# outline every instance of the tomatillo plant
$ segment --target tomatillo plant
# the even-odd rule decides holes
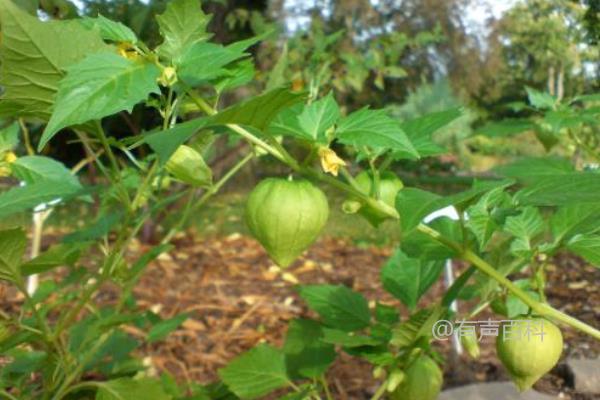
[[[43,22],[9,0],[0,0],[1,114],[6,122],[0,132],[0,172],[24,183],[0,193],[0,218],[4,219],[46,203],[45,214],[66,203],[93,202],[95,214],[83,228],[73,230],[35,258],[26,259],[27,235],[19,226],[0,230],[0,278],[20,292],[23,299],[19,312],[0,315],[0,354],[8,361],[0,372],[0,397],[11,399],[128,399],[257,398],[287,387],[298,398],[333,398],[325,374],[340,350],[371,362],[381,385],[372,397],[435,399],[442,385],[441,357],[431,344],[435,321],[453,316],[448,305],[460,295],[470,294],[477,303],[471,316],[491,305],[505,318],[543,318],[552,329],[551,354],[536,344],[534,357],[518,358],[519,348],[499,343],[499,356],[521,389],[532,385],[560,356],[558,324],[600,338],[599,330],[553,308],[544,298],[546,260],[560,252],[572,252],[599,266],[597,248],[600,238],[599,174],[573,168],[561,174],[546,173],[542,179],[520,179],[531,171],[553,165],[521,163],[489,180],[475,181],[471,189],[445,197],[403,184],[393,171],[399,160],[418,160],[441,152],[431,139],[433,133],[462,115],[460,110],[451,110],[397,122],[384,111],[365,108],[344,114],[333,93],[303,93],[281,86],[222,108],[218,104],[222,95],[248,83],[254,74],[247,50],[261,40],[260,36],[225,45],[209,42],[209,16],[203,13],[197,0],[173,0],[156,19],[164,41],[154,49],[147,47],[128,27],[103,17]],[[329,216],[329,201],[319,185],[328,185],[348,197],[350,209],[377,225],[385,220],[400,227],[403,238],[381,271],[382,285],[410,311],[403,320],[397,307],[376,302],[373,308],[364,296],[341,285],[300,285],[297,292],[320,319],[293,319],[282,348],[261,343],[220,370],[221,386],[187,383],[178,388],[166,374],[157,380],[133,353],[142,339],[130,337],[128,326],[147,333],[145,340],[159,341],[188,317],[184,314],[165,320],[136,306],[133,290],[148,263],[172,248],[169,241],[202,206],[254,157],[270,157],[287,167],[286,177],[270,177],[257,184],[246,202],[248,227],[273,260],[283,267],[291,265],[319,236]],[[104,119],[137,107],[153,108],[162,121],[150,130],[120,138],[105,129]],[[417,307],[420,298],[440,276],[446,258],[462,259],[470,265],[438,303],[426,308]],[[214,174],[206,160],[214,135],[232,136],[244,143],[244,154],[222,173]],[[70,171],[59,161],[40,154],[59,135],[72,135],[88,155]],[[149,222],[165,221],[161,243],[134,260],[128,251]],[[442,217],[425,224],[422,220],[432,212],[452,204],[461,215],[457,221]],[[108,283],[120,291],[114,304],[101,306],[97,294]],[[93,187],[79,180],[78,173],[93,165],[103,176]],[[41,273],[42,283],[34,293],[27,292],[27,278]],[[527,271],[532,278],[513,283],[511,273]],[[164,219],[180,204],[184,205],[178,221]],[[19,133],[29,152],[20,154]],[[44,278],[59,266],[65,272]],[[297,141],[300,151],[288,151]]]

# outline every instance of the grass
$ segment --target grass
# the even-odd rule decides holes
[[[398,240],[399,236],[398,223],[393,221],[387,221],[378,228],[374,228],[361,215],[349,215],[342,212],[341,205],[344,200],[337,192],[326,193],[330,201],[330,216],[324,232],[326,236],[351,239],[358,245],[364,244],[368,245],[372,244],[384,246]],[[221,236],[236,233],[249,234],[244,221],[244,210],[247,193],[238,191],[220,194],[207,204],[203,210],[190,222],[202,236]]]
[[[198,235],[202,237],[213,237],[226,236],[234,233],[249,234],[248,230],[244,221],[244,208],[249,189],[240,189],[237,185],[234,191],[228,191],[219,194],[206,204],[202,210],[191,218],[186,227],[193,227]],[[399,236],[398,225],[393,221],[384,222],[379,228],[373,228],[361,215],[349,215],[342,212],[341,205],[344,199],[338,192],[332,191],[326,193],[330,201],[330,217],[324,232],[326,236],[350,239],[357,245],[376,245],[385,246],[397,240]],[[89,204],[75,201],[63,206],[56,207],[45,224],[45,231],[72,231],[81,228],[90,222],[92,214]],[[32,223],[32,217],[30,213],[19,213],[0,221],[0,229],[4,229],[17,226],[29,229]],[[171,220],[176,219],[176,215],[169,216]]]

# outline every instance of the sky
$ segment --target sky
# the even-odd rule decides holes
[[[470,7],[466,15],[466,19],[473,28],[471,32],[477,34],[479,33],[486,34],[486,28],[485,22],[490,17],[499,18],[504,12],[512,7],[518,0],[473,0],[474,6]],[[284,0],[284,7],[291,8],[301,6],[306,9],[314,8],[315,0]],[[288,22],[288,30],[293,31],[307,25],[310,21],[309,17],[300,17]],[[71,0],[81,9],[82,3],[78,0]],[[375,4],[379,0],[370,0]],[[145,3],[148,0],[139,0]]]
[[[471,28],[469,33],[485,36],[488,32],[486,22],[490,17],[498,18],[520,0],[472,0],[473,6],[468,8],[465,18]],[[306,9],[310,9],[314,7],[316,0],[284,0],[284,7],[288,9],[293,9],[299,7]],[[307,26],[310,22],[309,16],[302,16],[288,21],[287,26],[289,30],[293,32],[299,28]],[[379,0],[371,0],[372,4],[377,4]],[[401,0],[399,2],[401,8]]]

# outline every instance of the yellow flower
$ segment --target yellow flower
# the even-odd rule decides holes
[[[346,165],[345,161],[339,157],[333,150],[327,147],[319,147],[318,154],[320,158],[322,168],[326,173],[330,173],[335,176],[339,175],[338,174],[339,168]]]
[[[5,161],[10,164],[10,163],[14,163],[17,159],[17,156],[12,152],[7,152],[5,156]]]
[[[120,42],[117,47],[118,54],[125,58],[132,60],[137,60],[139,57],[139,55],[131,43],[125,42]]]
[[[169,87],[173,85],[177,82],[177,77],[175,68],[171,67],[167,67],[162,70],[161,76],[158,79],[159,84],[163,85],[161,86]]]

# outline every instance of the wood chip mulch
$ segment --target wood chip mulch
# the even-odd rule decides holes
[[[279,346],[283,343],[288,321],[301,316],[314,316],[296,294],[296,284],[344,284],[362,293],[372,302],[376,300],[391,304],[399,304],[381,288],[379,276],[381,266],[393,251],[389,248],[359,247],[344,239],[324,238],[317,243],[289,268],[282,272],[276,268],[255,240],[236,234],[221,238],[199,238],[189,233],[176,238],[175,249],[151,264],[135,290],[138,306],[151,309],[165,319],[186,311],[191,317],[165,340],[140,348],[140,356],[147,357],[154,372],[168,371],[180,381],[210,382],[217,379],[217,371],[230,360],[263,341]],[[558,308],[597,327],[600,320],[600,270],[583,264],[580,260],[569,257],[557,257],[548,274],[548,301]],[[482,356],[477,360],[454,356],[448,342],[436,342],[435,346],[447,359],[445,370],[445,387],[453,387],[471,382],[507,380],[507,376],[495,356],[494,343],[490,340],[481,344]],[[335,399],[369,399],[377,385],[369,365],[343,354],[328,374]],[[596,397],[575,393],[561,366],[536,384],[537,390],[556,395],[560,393],[563,399],[590,400]],[[600,342],[566,327],[563,331],[567,345],[563,356],[592,357],[600,355]],[[19,301],[0,285],[0,309],[8,310],[18,306]],[[422,305],[431,304],[444,290],[442,283],[438,281],[421,301]],[[132,257],[148,251],[151,246],[137,243],[130,249]],[[99,294],[98,301],[110,303],[115,299],[108,287],[106,292]],[[492,314],[482,313],[477,319],[500,319]],[[408,312],[402,307],[404,317]],[[141,334],[132,330],[133,335]]]

